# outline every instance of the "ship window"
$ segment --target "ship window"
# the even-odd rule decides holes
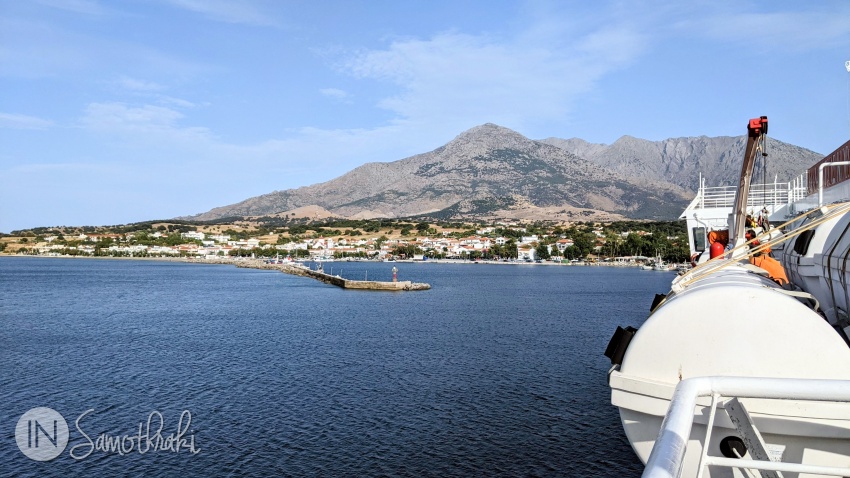
[[[697,252],[703,252],[706,248],[706,229],[703,227],[696,227],[692,229],[693,233],[693,238],[694,250]]]
[[[815,231],[810,229],[801,233],[797,238],[794,243],[794,247],[793,248],[796,253],[802,256],[806,255],[808,251],[809,245],[814,235]]]

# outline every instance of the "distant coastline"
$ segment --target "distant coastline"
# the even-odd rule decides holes
[[[46,255],[11,254],[0,253],[0,258],[10,258],[14,257],[23,258],[58,259],[91,260],[156,261],[163,262],[176,262],[194,264],[227,265],[241,265],[242,267],[264,269],[261,265],[266,264],[265,260],[250,258],[226,258],[218,257],[210,259],[185,257],[132,257],[98,256]],[[348,261],[344,260],[330,261],[326,263],[348,263],[393,264],[458,264],[481,265],[506,265],[529,266],[566,266],[570,267],[583,266],[636,267],[636,265],[610,262],[588,262],[572,263],[547,261],[537,262],[446,259],[408,260],[383,261],[357,260]],[[323,261],[305,261],[300,263],[310,264],[323,263]],[[249,267],[253,263],[257,264],[257,267]]]

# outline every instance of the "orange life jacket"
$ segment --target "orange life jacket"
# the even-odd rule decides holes
[[[787,284],[789,282],[783,267],[779,261],[765,254],[751,257],[750,260],[751,264],[761,268],[768,272],[768,277],[772,279],[781,285]]]

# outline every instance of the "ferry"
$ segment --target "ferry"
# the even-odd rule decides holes
[[[701,178],[698,193],[680,217],[687,222],[693,267],[675,278],[668,293],[655,295],[648,318],[640,327],[618,327],[605,352],[613,364],[608,374],[612,405],[618,408],[625,435],[645,467],[644,477],[794,477],[827,476],[850,477],[850,239],[850,140],[796,179],[780,184],[752,184],[754,163],[765,160],[768,117],[750,119],[747,128],[748,139],[738,186],[732,187],[706,187]]]

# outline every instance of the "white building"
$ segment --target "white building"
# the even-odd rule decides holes
[[[568,247],[572,247],[574,244],[573,240],[569,239],[561,239],[556,242],[556,246],[559,252],[563,253]]]
[[[523,261],[534,261],[536,258],[536,253],[535,248],[528,246],[524,247],[519,247],[517,251],[517,259]]]
[[[537,235],[531,235],[529,236],[522,236],[521,239],[520,243],[523,244],[529,244],[540,241]]]
[[[202,232],[196,231],[191,231],[189,232],[181,233],[181,238],[186,239],[204,240],[206,235]]]

